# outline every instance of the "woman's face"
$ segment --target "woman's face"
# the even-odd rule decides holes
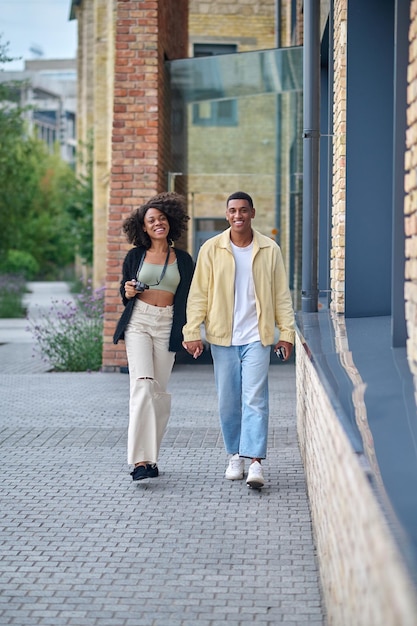
[[[144,217],[144,222],[143,229],[152,241],[166,240],[168,237],[170,228],[167,216],[157,208],[149,208]]]

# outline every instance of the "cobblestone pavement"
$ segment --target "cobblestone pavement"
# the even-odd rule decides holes
[[[172,415],[160,455],[160,478],[132,483],[126,461],[126,440],[128,401],[128,375],[116,373],[46,373],[29,357],[28,344],[9,334],[12,342],[0,346],[0,452],[2,463],[0,530],[0,624],[56,626],[201,626],[265,624],[324,625],[305,481],[296,439],[295,418],[295,375],[293,363],[270,367],[271,415],[268,457],[264,464],[267,483],[262,491],[249,490],[244,482],[224,480],[226,460],[218,424],[212,365],[175,365],[171,380]],[[11,354],[15,360],[10,374]]]

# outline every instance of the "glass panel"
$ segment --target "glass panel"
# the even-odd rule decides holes
[[[192,222],[189,235],[188,247],[195,256],[206,232],[212,237],[213,231],[199,231],[203,219],[224,220],[226,197],[236,190],[244,190],[253,197],[256,211],[253,227],[278,241],[281,246],[294,295],[301,291],[302,143],[302,48],[281,49],[177,60],[167,63],[170,82],[172,117],[172,162],[178,183],[177,190],[187,190]]]

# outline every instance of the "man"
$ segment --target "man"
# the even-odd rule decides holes
[[[280,330],[279,340],[274,347],[275,351],[281,348],[284,361],[290,358],[294,342],[294,312],[280,248],[273,240],[252,229],[252,219],[256,216],[252,199],[247,193],[238,191],[228,197],[226,207],[226,218],[231,228],[204,243],[200,250],[187,304],[187,322],[183,329],[184,347],[196,359],[203,351],[200,328],[204,322],[207,341],[211,346],[219,408],[220,421],[226,452],[231,455],[224,477],[231,480],[243,480],[246,458],[251,459],[246,482],[251,488],[260,488],[265,484],[261,460],[266,458],[269,410],[268,378],[270,347],[275,341],[275,326]]]

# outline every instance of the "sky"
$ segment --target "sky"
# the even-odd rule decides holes
[[[69,20],[71,0],[0,0],[0,41],[3,45],[8,41],[7,53],[9,57],[22,57],[22,59],[13,61],[0,66],[5,71],[14,71],[24,69],[24,60],[30,60],[39,58],[48,59],[68,59],[75,58],[77,45],[77,20]],[[34,47],[41,50],[42,56],[38,55],[30,49]]]

